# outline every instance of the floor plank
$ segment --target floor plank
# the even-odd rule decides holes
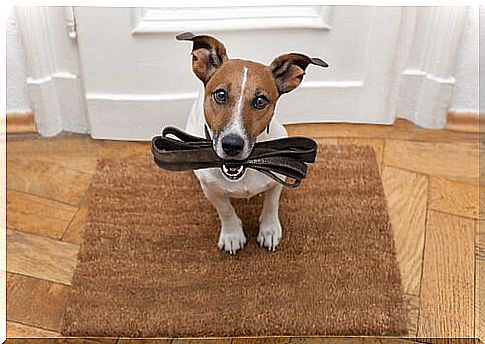
[[[76,265],[79,246],[74,244],[59,241],[14,230],[7,230],[7,271],[60,283],[70,285],[74,269]]]
[[[88,173],[69,169],[46,161],[32,160],[20,158],[7,158],[7,187],[12,190],[23,192],[76,206],[78,205],[84,194],[91,180],[92,175]]]
[[[9,139],[7,154],[10,159],[15,159],[19,157],[26,159],[40,161],[47,163],[58,165],[58,166],[91,174],[94,172],[97,163],[97,159],[102,145],[102,140],[93,140],[87,135],[65,134],[52,138],[44,138],[37,136],[23,138]]]
[[[485,295],[484,291],[484,287],[480,285],[480,274],[482,277],[485,272],[485,268],[483,266],[483,262],[477,262],[477,266],[475,282],[475,301],[474,314],[475,320],[474,325],[475,337],[480,338],[483,342],[484,337],[484,333],[485,326],[484,328],[483,312],[483,308],[485,305],[482,299]]]
[[[28,156],[28,155],[41,157],[38,155],[57,155],[61,154],[65,156],[79,155],[88,156],[96,155],[103,143],[103,140],[94,140],[88,135],[68,133],[63,133],[54,137],[42,137],[39,135],[8,135],[7,154],[9,158],[14,158],[17,156]],[[90,149],[86,150],[87,145]]]
[[[426,177],[417,173],[405,171],[396,168],[385,166],[382,179],[386,197],[388,201],[388,207],[395,240],[397,258],[401,269],[403,287],[405,294],[420,295],[420,281],[422,270],[422,261],[424,245],[426,218],[426,212],[428,181]]]
[[[475,255],[476,255],[475,280],[475,336],[485,341],[485,221],[477,221],[477,233]]]
[[[426,247],[424,259],[420,314],[418,333],[419,337],[471,337],[474,333],[474,258],[475,226],[474,220],[455,216],[430,210],[428,214],[428,222],[426,234]]]
[[[478,184],[468,184],[437,177],[430,177],[430,198],[429,203],[430,209],[441,211],[456,215],[478,219],[479,213],[479,189]]]
[[[7,321],[6,325],[7,327],[7,338],[48,338],[59,337],[60,335],[58,332],[50,331],[23,324],[12,321]]]
[[[391,140],[386,140],[384,158],[384,163],[389,166],[397,167],[403,169],[456,180],[473,183],[478,183],[479,179],[478,162],[478,144],[471,142],[456,142],[452,143],[438,142],[430,143],[426,142]]]
[[[408,327],[407,325],[408,332],[407,337],[412,338],[416,338],[418,333],[419,308],[420,300],[419,295],[404,294],[404,298],[406,306],[408,313]]]
[[[83,234],[84,234],[87,217],[88,209],[88,203],[86,199],[84,199],[74,217],[69,225],[66,230],[62,238],[63,241],[70,242],[76,244],[81,244]]]
[[[398,119],[392,126],[388,125],[379,125],[340,123],[307,123],[284,125],[290,135],[301,135],[310,136],[315,138],[326,137],[375,138],[435,142],[443,142],[466,141],[477,142],[479,138],[479,133],[466,133],[449,130],[433,130],[420,128],[405,120]]]
[[[7,227],[13,229],[58,239],[62,236],[72,218],[77,210],[77,207],[68,205],[37,196],[11,190],[7,190]]]
[[[43,329],[55,332],[60,332],[62,318],[64,311],[64,306],[70,288],[64,285],[25,276],[9,273],[7,276],[7,320],[22,323],[34,327],[39,327]]]
[[[56,165],[67,169],[86,173],[87,174],[94,174],[98,161],[98,156],[68,156],[67,158],[65,154],[57,154],[55,155],[47,155],[42,157],[36,160],[47,163]]]

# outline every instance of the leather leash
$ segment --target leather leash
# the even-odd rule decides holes
[[[154,160],[160,168],[172,171],[181,171],[211,168],[222,168],[222,164],[228,167],[235,166],[242,166],[256,170],[268,176],[283,185],[291,188],[298,187],[307,174],[307,163],[313,163],[316,157],[317,145],[315,141],[306,137],[292,137],[256,142],[253,150],[248,158],[244,160],[223,160],[214,152],[212,140],[191,135],[175,127],[167,127],[163,129],[162,136],[155,136],[152,140],[151,148]],[[287,181],[279,175],[291,178],[292,182]],[[168,137],[169,134],[176,138]]]

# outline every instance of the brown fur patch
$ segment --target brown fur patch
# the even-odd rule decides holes
[[[176,36],[177,40],[185,40],[193,42],[192,55],[192,67],[195,74],[204,84],[209,80],[212,75],[223,62],[227,60],[226,50],[223,44],[213,37],[205,35],[199,35],[197,36],[189,32],[185,32]]]
[[[236,108],[242,92],[243,92],[241,111],[242,120],[245,131],[250,139],[255,139],[268,125],[273,115],[274,110],[279,94],[274,77],[270,68],[262,64],[250,61],[233,59],[224,62],[219,69],[215,72],[206,85],[205,92],[204,110],[206,121],[216,136],[224,129],[231,120]],[[213,98],[213,93],[219,89],[224,89],[228,95],[228,101],[224,104],[218,104]],[[253,105],[254,99],[262,93],[269,101],[267,105],[264,109],[256,109]],[[245,66],[247,69],[247,80],[245,84],[244,90],[241,89]]]

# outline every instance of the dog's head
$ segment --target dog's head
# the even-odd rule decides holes
[[[291,91],[297,87],[302,80],[308,65],[313,64],[323,67],[328,67],[327,63],[317,58],[311,58],[299,53],[289,53],[278,57],[268,66],[256,62],[228,58],[224,45],[214,37],[189,33],[184,33],[177,36],[178,40],[193,41],[192,54],[192,67],[195,74],[204,84],[205,88],[204,109],[205,120],[211,131],[215,153],[224,160],[244,160],[250,155],[257,138],[269,124],[273,115],[276,103],[280,95]],[[239,179],[244,171],[240,168],[233,167],[231,173],[224,173],[231,179]]]

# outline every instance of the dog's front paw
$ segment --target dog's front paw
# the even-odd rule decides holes
[[[243,248],[246,242],[246,238],[242,229],[234,231],[222,230],[220,234],[218,245],[219,249],[223,250],[231,254],[235,254],[239,250]]]
[[[257,241],[261,247],[265,247],[274,252],[280,241],[282,234],[281,226],[279,220],[275,220],[267,223],[261,223],[259,233],[257,237]]]

